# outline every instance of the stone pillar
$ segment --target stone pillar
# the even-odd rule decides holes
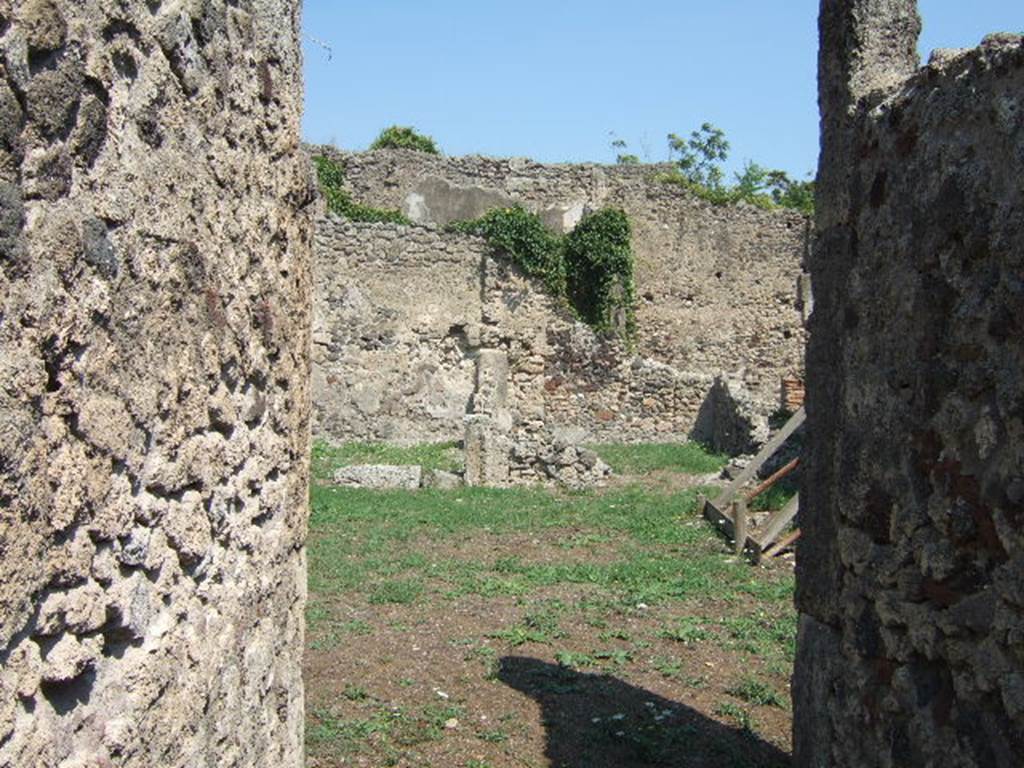
[[[465,418],[465,480],[467,485],[500,487],[508,484],[511,444],[509,433],[511,426],[511,417],[507,407],[509,370],[508,355],[503,350],[485,349],[480,351],[477,362],[476,386],[473,398],[472,413]]]
[[[476,383],[473,398],[473,413],[484,414],[499,418],[507,412],[509,369],[508,354],[502,350],[494,349],[483,349],[478,354],[476,374]]]
[[[1024,174],[1024,44],[1018,35],[990,36],[974,51],[936,56],[926,69],[915,73],[913,48],[918,27],[914,2],[822,1],[822,156],[817,204],[818,237],[811,264],[815,293],[807,360],[807,429],[797,564],[797,606],[801,614],[793,689],[795,765],[803,767],[942,766],[1016,766],[1024,752],[1024,455],[1024,295],[1019,280],[1024,271],[1024,195],[1019,181]]]
[[[917,43],[921,28],[916,0],[821,0],[819,20],[819,83],[818,90],[822,138],[816,193],[819,197],[828,195],[836,204],[816,207],[816,227],[819,234],[829,227],[847,222],[847,192],[849,185],[849,155],[853,150],[851,133],[859,103],[871,93],[897,86],[919,67]]]
[[[308,167],[298,151],[302,91],[297,3],[285,1],[101,2],[97,0],[0,0],[0,657],[0,766],[302,766],[302,654],[308,447],[309,226],[302,208],[312,200]]]
[[[465,417],[465,484],[471,486],[494,487],[503,487],[509,483],[509,466],[510,442],[506,431],[502,429],[493,417],[482,415],[471,414]]]

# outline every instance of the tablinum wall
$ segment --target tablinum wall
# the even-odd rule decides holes
[[[523,161],[482,158],[441,158],[400,150],[342,155],[317,147],[343,165],[354,197],[372,205],[402,209],[424,226],[357,225],[326,217],[318,223],[316,296],[315,431],[330,439],[450,439],[461,436],[461,420],[472,394],[473,350],[493,343],[508,351],[514,392],[510,402],[517,419],[541,418],[556,426],[581,428],[596,439],[643,441],[712,437],[707,398],[717,375],[727,377],[731,393],[754,424],[737,424],[715,435],[721,447],[742,452],[764,435],[767,416],[778,407],[781,379],[802,374],[803,314],[809,290],[801,271],[807,233],[806,220],[792,212],[764,211],[748,205],[715,207],[672,185],[652,180],[652,169],[582,165],[546,166]],[[634,349],[596,336],[543,295],[543,287],[521,277],[476,238],[440,232],[436,226],[516,202],[538,211],[554,230],[570,230],[585,210],[612,205],[625,209],[634,227],[639,333]]]
[[[307,454],[307,347],[309,320],[305,165],[297,160],[298,24],[293,4],[264,0],[253,14],[240,3],[110,5],[30,0],[0,5],[0,421],[0,765],[301,765],[300,656]],[[990,37],[978,51],[943,54],[916,73],[916,6],[905,0],[823,0],[821,240],[812,261],[818,295],[809,354],[809,456],[798,583],[801,623],[794,691],[797,766],[947,765],[1016,766],[1024,730],[1024,476],[1022,224],[1024,49],[1019,36]],[[477,344],[472,322],[446,330],[456,347]],[[500,326],[481,310],[480,334]],[[602,172],[590,176],[600,198]]]

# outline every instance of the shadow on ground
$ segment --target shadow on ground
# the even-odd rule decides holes
[[[499,680],[534,699],[541,705],[547,741],[545,753],[555,768],[789,768],[790,756],[748,730],[725,726],[684,705],[623,682],[611,675],[581,673],[563,666],[525,657],[506,657],[501,660]]]

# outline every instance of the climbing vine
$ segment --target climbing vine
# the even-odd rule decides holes
[[[317,171],[319,185],[330,212],[353,221],[362,222],[383,222],[403,224],[411,224],[410,220],[398,211],[374,208],[354,201],[349,193],[344,187],[344,172],[338,164],[324,156],[314,156],[313,161]]]
[[[537,215],[516,206],[491,210],[479,219],[449,224],[447,230],[482,236],[494,248],[510,257],[526,274],[542,280],[550,293],[564,300],[579,318],[599,331],[617,333],[630,340],[635,332],[634,286],[630,223],[625,213],[618,209],[605,209],[586,215],[574,231],[565,236],[556,235],[547,229]]]
[[[506,254],[528,275],[542,280],[551,293],[560,297],[566,297],[566,273],[562,250],[562,239],[547,229],[536,215],[517,207],[492,209],[477,220],[448,224],[448,230],[481,236],[494,248]]]
[[[620,209],[606,208],[586,216],[565,239],[563,251],[567,278],[568,299],[582,320],[599,330],[619,332],[631,338],[635,332],[635,298],[634,263],[631,245],[631,227],[627,215]]]

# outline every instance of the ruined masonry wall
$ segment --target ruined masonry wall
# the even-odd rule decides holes
[[[415,442],[462,439],[462,421],[469,408],[474,388],[475,366],[473,351],[480,347],[482,314],[482,266],[487,246],[477,238],[449,237],[425,228],[407,228],[381,224],[354,224],[334,217],[320,220],[316,227],[316,276],[313,298],[313,403],[316,434],[337,439],[378,439]]]
[[[1024,43],[1018,35],[991,36],[975,51],[938,52],[927,67],[916,71],[917,16],[914,2],[826,1],[822,4],[824,144],[818,241],[811,267],[816,291],[808,354],[808,465],[801,498],[797,601],[801,616],[794,690],[795,764],[811,768],[891,766],[1019,766],[1024,749],[1024,234]]]
[[[471,391],[471,369],[450,356],[466,345],[445,332],[466,322],[468,294],[464,287],[473,281],[473,259],[489,265],[485,247],[470,237],[445,234],[435,229],[453,219],[472,218],[497,205],[520,203],[538,212],[554,230],[569,231],[586,209],[615,204],[627,211],[634,229],[639,337],[634,350],[603,341],[557,312],[531,315],[521,304],[538,286],[502,282],[509,271],[496,262],[477,278],[488,286],[470,314],[490,312],[493,321],[478,320],[501,336],[511,348],[511,375],[532,393],[517,402],[534,416],[542,412],[552,424],[581,427],[597,439],[644,441],[686,439],[693,431],[716,376],[723,374],[747,396],[760,422],[753,431],[764,433],[767,416],[779,406],[782,378],[802,375],[803,334],[801,292],[806,222],[792,212],[768,212],[749,206],[715,207],[674,186],[651,180],[651,167],[544,164],[476,157],[446,158],[399,150],[349,154],[316,147],[346,167],[346,178],[355,198],[376,206],[402,209],[425,225],[414,229],[349,226],[326,218],[318,226],[318,316],[353,317],[340,293],[369,296],[388,317],[397,345],[376,354],[398,362],[408,353],[417,361],[407,378],[394,379],[395,365],[385,363],[386,376],[347,383],[337,371],[333,390],[317,380],[314,399],[333,402],[317,413],[317,431],[332,438],[445,439],[461,429],[453,419]],[[381,388],[393,399],[377,408],[375,394],[360,402],[346,396],[360,387]],[[418,331],[409,325],[410,314],[431,317]],[[366,334],[337,324],[337,334],[363,338]],[[442,339],[441,348],[414,350],[416,335],[429,346]],[[367,334],[378,309],[355,311],[367,321]],[[398,392],[411,393],[404,416]],[[424,248],[436,246],[436,270]],[[372,417],[359,412],[363,401],[375,409]],[[336,284],[342,262],[345,286]],[[338,306],[320,307],[320,297]]]
[[[307,501],[309,270],[311,179],[298,142],[301,95],[298,4],[283,0],[125,3],[59,0],[0,0],[0,633],[0,767],[37,766],[301,766],[303,761],[301,657],[305,584],[304,542]]]

